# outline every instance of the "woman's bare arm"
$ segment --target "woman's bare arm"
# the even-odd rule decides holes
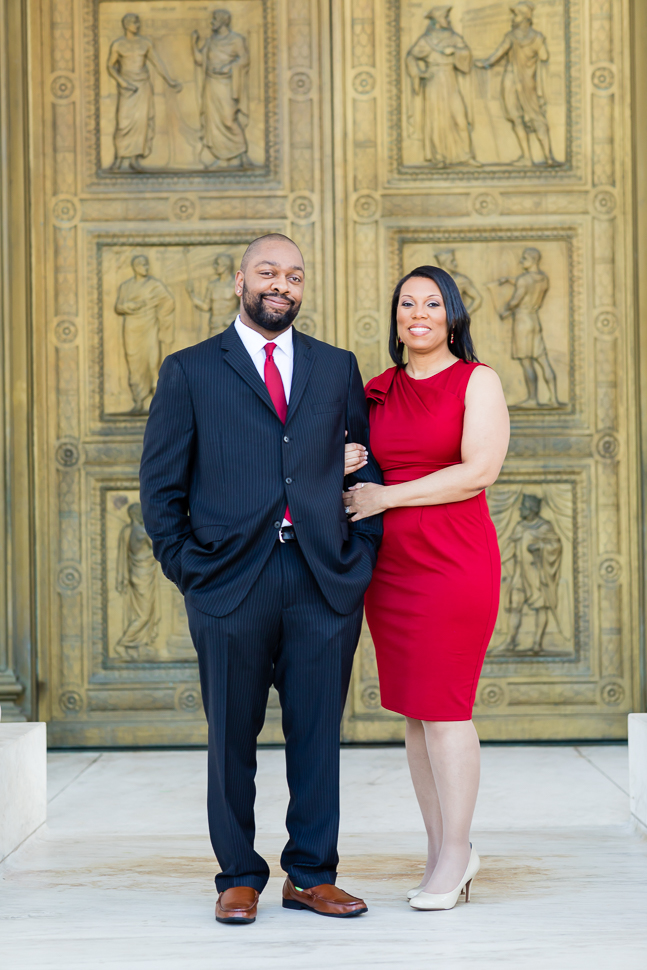
[[[453,465],[413,481],[391,486],[381,486],[370,483],[361,486],[354,486],[344,494],[345,503],[354,514],[353,521],[397,507],[435,505],[464,501],[476,495],[496,481],[506,455],[509,441],[509,416],[499,376],[488,367],[478,367],[472,374],[465,395],[465,416],[461,449],[462,459],[461,464]]]

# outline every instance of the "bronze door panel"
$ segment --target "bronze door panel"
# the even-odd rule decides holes
[[[514,27],[509,3],[457,0],[449,12],[404,0],[230,0],[227,16],[203,0],[30,0],[30,75],[32,107],[33,310],[37,590],[41,677],[40,716],[50,721],[50,741],[63,745],[204,743],[206,736],[194,658],[181,599],[155,563],[139,518],[137,470],[146,415],[163,356],[221,330],[236,314],[231,275],[247,242],[264,231],[286,232],[302,247],[308,268],[307,297],[297,325],[306,332],[355,351],[365,380],[389,366],[386,346],[390,290],[401,274],[422,263],[439,262],[454,274],[472,314],[476,351],[501,374],[514,425],[510,455],[489,500],[504,557],[501,609],[477,696],[476,717],[483,738],[622,737],[638,696],[639,558],[635,480],[638,452],[631,246],[632,195],[628,0],[539,0]],[[367,629],[362,632],[342,734],[348,742],[402,738],[403,720],[381,708],[374,651]],[[273,692],[262,740],[280,740],[280,708]]]

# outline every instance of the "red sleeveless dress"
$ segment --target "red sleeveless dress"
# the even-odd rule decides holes
[[[382,705],[388,709],[419,720],[449,721],[470,719],[484,657],[495,625],[499,603],[501,565],[496,533],[488,509],[484,491],[469,500],[441,505],[395,508],[384,513],[384,536],[365,602],[367,619],[376,649]],[[417,479],[461,461],[465,389],[477,364],[459,361],[425,381],[411,379],[402,368],[391,368],[365,386],[370,407],[370,446],[388,485]]]

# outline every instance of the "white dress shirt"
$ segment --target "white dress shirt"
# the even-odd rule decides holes
[[[273,353],[274,361],[279,371],[283,384],[287,403],[289,403],[293,368],[293,348],[292,327],[269,341],[256,331],[245,325],[238,314],[234,324],[236,330],[252,360],[261,378],[265,382],[264,372],[266,356],[265,345],[272,342],[277,344]],[[282,527],[291,526],[290,520],[284,517],[282,523]]]
[[[264,373],[266,354],[264,349],[266,344],[271,342],[277,344],[273,356],[284,386],[286,400],[289,404],[293,367],[293,344],[292,327],[269,341],[256,331],[245,325],[241,320],[240,316],[237,316],[234,325],[237,332],[256,367],[261,379],[265,382]]]

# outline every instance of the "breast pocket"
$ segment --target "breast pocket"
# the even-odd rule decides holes
[[[313,413],[325,413],[329,412],[338,413],[344,410],[345,402],[341,401],[332,401],[330,402],[320,402],[314,403],[311,405]]]

